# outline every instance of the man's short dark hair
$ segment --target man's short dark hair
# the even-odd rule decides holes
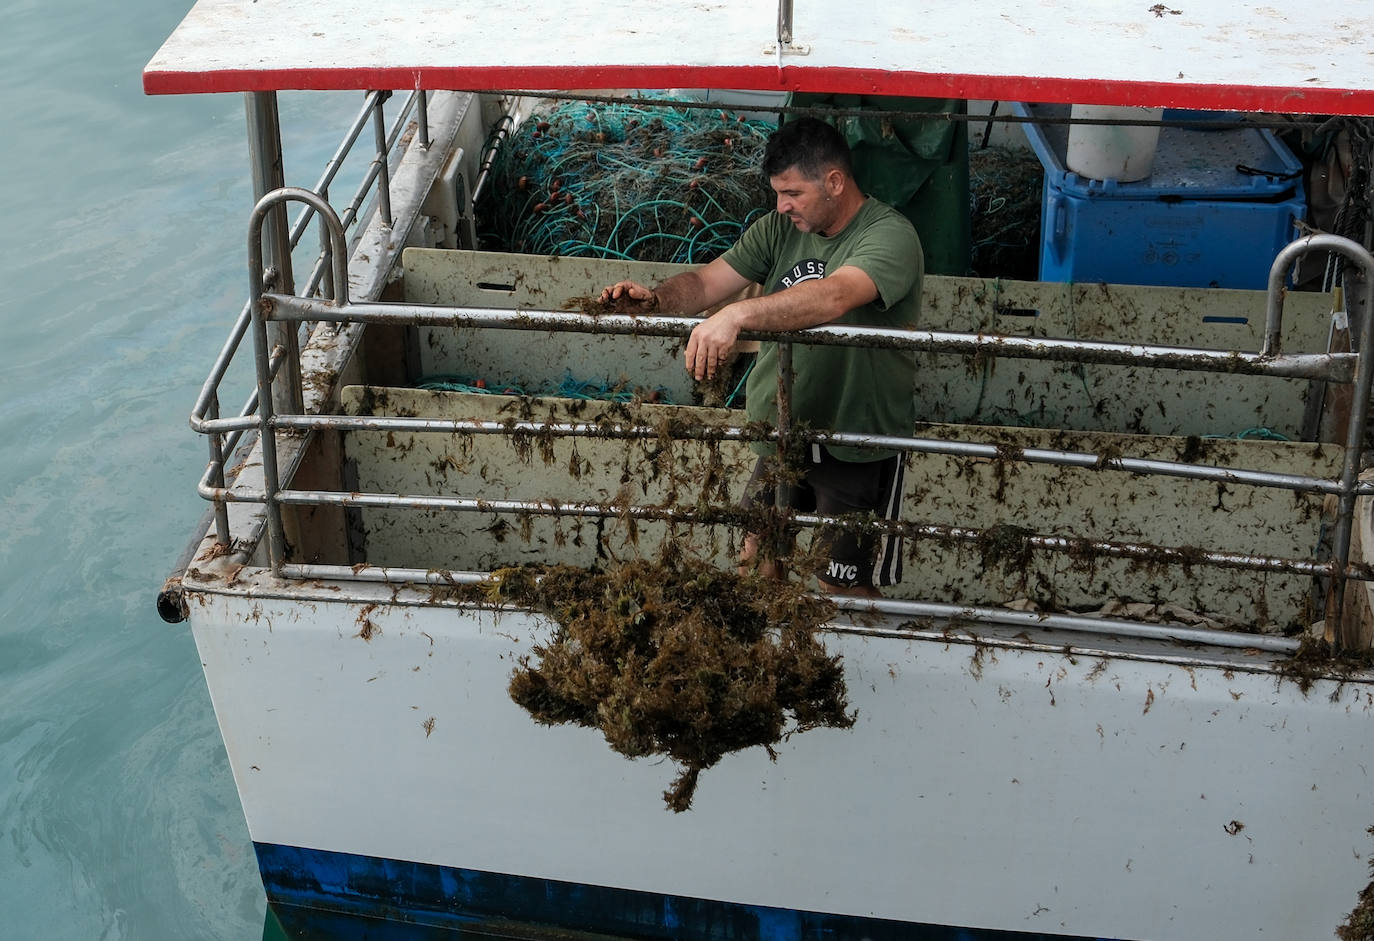
[[[853,176],[850,148],[841,133],[826,122],[810,117],[802,117],[783,124],[767,141],[763,161],[763,172],[771,178],[793,168],[810,180],[820,180],[831,168],[839,168],[848,176]]]

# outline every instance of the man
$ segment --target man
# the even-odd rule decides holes
[[[791,331],[828,323],[903,328],[913,327],[918,319],[923,263],[921,246],[912,225],[895,210],[862,194],[854,179],[848,145],[836,129],[817,119],[805,118],[784,124],[766,144],[763,168],[776,195],[776,210],[752,225],[735,246],[707,265],[669,278],[653,289],[625,280],[603,290],[602,301],[628,296],[662,312],[698,313],[733,296],[754,281],[767,286],[770,293],[727,304],[692,330],[685,352],[685,368],[698,380],[712,378],[724,363],[742,330]],[[802,344],[793,345],[792,418],[814,430],[907,436],[913,432],[915,356],[911,351]],[[811,445],[794,507],[827,515],[873,512],[880,520],[898,517],[902,487],[902,457],[895,451]],[[826,591],[872,597],[901,577],[901,539],[835,531],[819,533],[830,560],[817,576]],[[777,344],[764,343],[746,389],[749,419],[776,422]],[[761,456],[746,494],[745,503],[772,502],[771,489],[757,493],[765,457],[775,450],[769,443],[751,445]],[[758,551],[758,536],[748,535],[740,562],[750,563]]]

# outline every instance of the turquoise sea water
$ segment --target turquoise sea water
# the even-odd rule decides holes
[[[8,939],[247,939],[261,936],[264,902],[247,833],[189,630],[158,620],[154,596],[204,509],[193,491],[206,449],[185,423],[200,384],[245,296],[244,241],[250,203],[242,96],[144,97],[140,70],[186,11],[190,0],[130,0],[121,4],[20,0],[4,5],[0,87],[7,89],[0,199],[5,215],[0,260],[0,669],[0,937]],[[311,185],[339,134],[360,101],[358,95],[282,97],[283,121],[296,128],[287,142],[287,182]]]

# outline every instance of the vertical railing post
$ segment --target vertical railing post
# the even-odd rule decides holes
[[[791,454],[791,404],[793,377],[792,346],[791,341],[779,341],[777,345],[777,394],[776,398],[778,439],[776,455],[779,477],[775,487],[775,506],[780,514],[793,508],[795,487],[789,482],[793,472],[792,463],[798,456]],[[790,552],[790,527],[779,525],[774,551],[779,561]]]
[[[280,504],[278,500],[280,484],[274,422],[275,415],[268,325],[264,308],[262,280],[262,241],[263,215],[277,207],[269,205],[265,211],[255,208],[249,229],[250,311],[258,396],[259,444],[261,450],[267,522],[269,564],[274,573],[278,573],[285,560],[285,536]]]
[[[320,219],[318,228],[321,253],[324,262],[319,291],[320,295],[329,299],[335,299],[332,246],[331,235],[325,220]],[[328,201],[328,187],[324,186],[319,194],[322,200]]]
[[[779,0],[777,31],[777,42],[782,46],[789,46],[793,40],[793,0]]]
[[[216,488],[222,490],[226,484],[224,461],[223,436],[220,432],[212,432],[209,438],[210,457],[213,469],[210,483]],[[213,509],[216,528],[216,541],[219,546],[228,546],[231,540],[226,502],[218,497],[213,502]],[[217,420],[220,416],[219,400],[217,393],[212,400],[206,414],[208,420]]]
[[[277,100],[275,92],[251,92],[245,94],[251,171],[255,203],[268,193],[285,185]],[[271,324],[269,328],[269,348],[280,346],[286,351],[286,359],[270,393],[264,394],[264,399],[273,399],[277,412],[298,414],[303,411],[299,351],[295,324]],[[276,291],[294,295],[289,226],[285,203],[278,203],[273,207],[264,227],[265,250],[268,263],[277,272]]]
[[[418,92],[418,117],[419,139],[421,148],[427,151],[431,145],[429,129],[427,92],[421,88]]]
[[[1352,350],[1358,352],[1365,343],[1374,342],[1374,338],[1369,338],[1362,331],[1368,306],[1374,301],[1370,294],[1374,287],[1370,283],[1371,274],[1352,264],[1348,266],[1341,280],[1342,289],[1350,324]]]
[[[383,109],[384,102],[391,96],[389,91],[380,91],[373,113],[373,118],[376,153],[374,161],[378,169],[378,204],[383,224],[388,228],[392,227],[393,220],[390,199],[389,172],[387,149],[387,137]]]
[[[1349,560],[1356,495],[1364,448],[1365,430],[1370,404],[1371,389],[1374,385],[1374,363],[1370,360],[1374,345],[1374,304],[1357,302],[1367,298],[1357,298],[1353,303],[1350,288],[1356,286],[1347,278],[1346,298],[1348,311],[1359,311],[1359,318],[1352,318],[1352,345],[1356,345],[1355,334],[1359,333],[1357,368],[1346,439],[1346,448],[1340,483],[1338,519],[1333,541],[1333,563],[1336,569],[1332,582],[1330,609],[1327,613],[1328,636],[1340,637],[1343,614],[1346,579],[1345,570]],[[1364,284],[1369,284],[1374,271],[1366,266]],[[1362,293],[1363,285],[1355,289],[1356,296]]]

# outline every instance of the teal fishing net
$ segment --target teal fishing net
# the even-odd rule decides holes
[[[627,101],[612,103],[567,102],[529,117],[508,139],[494,158],[491,182],[477,208],[483,247],[495,251],[697,264],[711,260],[735,242],[746,225],[774,204],[760,169],[762,150],[774,124],[747,120],[726,110],[647,107]]]
[[[999,277],[1030,281],[1038,278],[1041,223],[1041,204],[1044,170],[1038,157],[1028,149],[1003,146],[992,146],[969,149],[973,272],[979,277]]]
[[[451,391],[481,394],[549,397],[617,402],[644,401],[655,403],[672,404],[671,394],[665,387],[644,388],[632,386],[626,382],[581,379],[566,371],[564,377],[558,382],[548,381],[532,383],[514,379],[505,380],[462,374],[438,374],[427,376],[417,384],[417,388],[432,391]]]

